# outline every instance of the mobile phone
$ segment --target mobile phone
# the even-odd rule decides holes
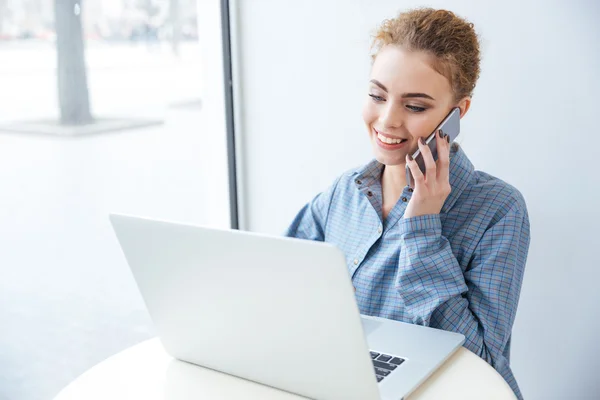
[[[460,133],[460,109],[457,107],[452,109],[442,122],[438,125],[431,135],[425,140],[425,144],[429,146],[435,162],[438,159],[436,135],[438,130],[442,130],[443,134],[448,135],[451,144]],[[425,174],[426,169],[424,160],[420,149],[416,149],[418,150],[412,154],[412,158],[416,161],[421,171]],[[407,185],[414,189],[414,179],[410,169],[407,164],[406,169],[406,177]]]

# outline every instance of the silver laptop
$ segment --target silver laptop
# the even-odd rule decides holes
[[[231,230],[224,230],[111,214],[110,220],[166,351],[175,358],[318,400],[350,400],[401,399],[414,390],[465,341],[462,335],[389,320],[360,315],[343,253],[331,244]]]

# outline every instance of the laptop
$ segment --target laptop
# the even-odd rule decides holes
[[[385,319],[360,315],[344,254],[335,246],[325,243],[232,230],[226,230],[113,214],[109,218],[165,350],[178,359],[317,400],[349,400],[402,399],[434,372],[464,341],[463,335]]]

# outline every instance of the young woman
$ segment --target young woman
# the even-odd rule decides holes
[[[523,398],[509,365],[511,337],[529,245],[529,222],[525,202],[518,190],[497,178],[475,169],[460,146],[449,143],[444,134],[436,134],[439,158],[436,162],[421,140],[427,137],[454,107],[460,107],[461,118],[467,114],[480,69],[479,43],[473,25],[447,10],[418,9],[402,13],[396,18],[384,21],[375,35],[373,61],[363,113],[363,117],[375,158],[362,167],[340,175],[328,190],[319,194],[300,211],[286,232],[288,236],[334,243],[345,253],[361,313],[458,332],[466,336],[465,346],[492,365],[506,380],[518,397]],[[418,147],[423,153],[427,171],[423,174],[410,156]],[[414,190],[407,186],[405,168],[407,163],[415,179]]]

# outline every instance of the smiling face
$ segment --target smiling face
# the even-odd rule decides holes
[[[378,53],[372,66],[367,96],[363,109],[363,117],[373,147],[375,158],[384,165],[404,165],[406,154],[412,154],[418,147],[418,139],[428,137],[455,105],[461,107],[461,116],[465,113],[470,99],[464,99],[457,105],[448,79],[430,67],[430,56],[425,53],[407,51],[398,46],[386,45]]]

